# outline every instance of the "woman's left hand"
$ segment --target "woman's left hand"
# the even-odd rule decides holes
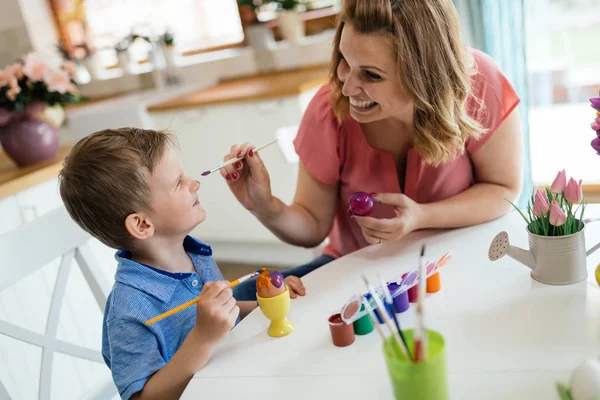
[[[422,219],[422,206],[403,194],[393,193],[382,193],[374,196],[375,202],[390,205],[394,207],[395,217],[388,219],[379,219],[367,216],[361,216],[355,215],[351,217],[360,225],[364,236],[368,243],[373,244],[380,244],[387,241],[392,241],[400,239],[409,233],[420,228],[420,223]]]

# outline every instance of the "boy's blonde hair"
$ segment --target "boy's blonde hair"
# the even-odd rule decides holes
[[[74,221],[83,229],[106,245],[116,249],[128,249],[131,244],[131,237],[125,227],[125,220],[128,215],[151,208],[150,199],[149,177],[168,147],[175,144],[173,137],[169,132],[136,128],[105,129],[89,135],[76,144],[67,158],[59,175],[60,194],[68,212]]]
[[[458,14],[451,0],[343,0],[342,9],[338,18],[332,61],[330,65],[330,76],[333,83],[332,99],[337,117],[341,120],[349,113],[349,101],[341,92],[343,85],[336,73],[341,58],[339,47],[343,27],[348,22],[358,33],[379,35],[388,41],[397,55],[396,59],[399,81],[414,100],[414,144],[425,162],[436,166],[464,152],[465,142],[470,138],[478,138],[485,130],[477,121],[467,115],[465,106],[471,91],[470,63],[461,40]],[[475,99],[481,107],[481,102]]]

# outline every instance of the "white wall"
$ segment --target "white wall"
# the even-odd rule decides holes
[[[52,12],[48,0],[18,0],[21,7],[21,11],[27,30],[32,48],[51,64],[57,64],[62,62],[62,58],[56,49],[56,45],[60,42],[58,36],[54,22]]]
[[[39,52],[49,63],[57,63],[62,60],[55,46],[59,42],[48,0],[0,0],[0,69],[31,51]]]
[[[0,7],[0,69],[6,65],[13,62],[24,54],[32,50],[32,46],[30,42],[25,22],[23,18],[18,0],[2,0]]]

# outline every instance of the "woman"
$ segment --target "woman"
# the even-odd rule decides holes
[[[234,145],[224,159],[248,154],[244,161],[221,171],[236,198],[282,241],[295,245],[313,248],[329,237],[322,256],[305,265],[286,272],[300,277],[336,258],[366,246],[400,239],[411,231],[427,228],[456,228],[482,223],[507,213],[521,189],[523,149],[518,109],[519,97],[493,61],[485,54],[461,45],[458,16],[451,0],[344,0],[335,36],[329,83],[319,90],[305,112],[294,143],[300,162],[296,195],[290,206],[271,195],[268,172],[250,144]],[[358,191],[377,193],[375,210],[369,217],[351,216],[346,212],[349,196]],[[254,298],[253,281],[234,292],[239,301]]]

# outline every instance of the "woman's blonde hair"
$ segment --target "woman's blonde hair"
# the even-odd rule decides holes
[[[343,27],[348,22],[358,33],[379,35],[388,41],[397,55],[398,77],[405,90],[414,99],[414,145],[426,163],[438,165],[464,152],[467,138],[478,138],[485,130],[477,121],[467,115],[465,106],[471,92],[471,68],[466,50],[461,42],[459,17],[451,0],[343,0],[342,10],[338,18],[332,61],[330,67],[330,76],[333,83],[332,99],[337,118],[342,119],[349,113],[349,101],[341,92],[343,84],[337,76],[337,69],[341,58],[339,47]]]

